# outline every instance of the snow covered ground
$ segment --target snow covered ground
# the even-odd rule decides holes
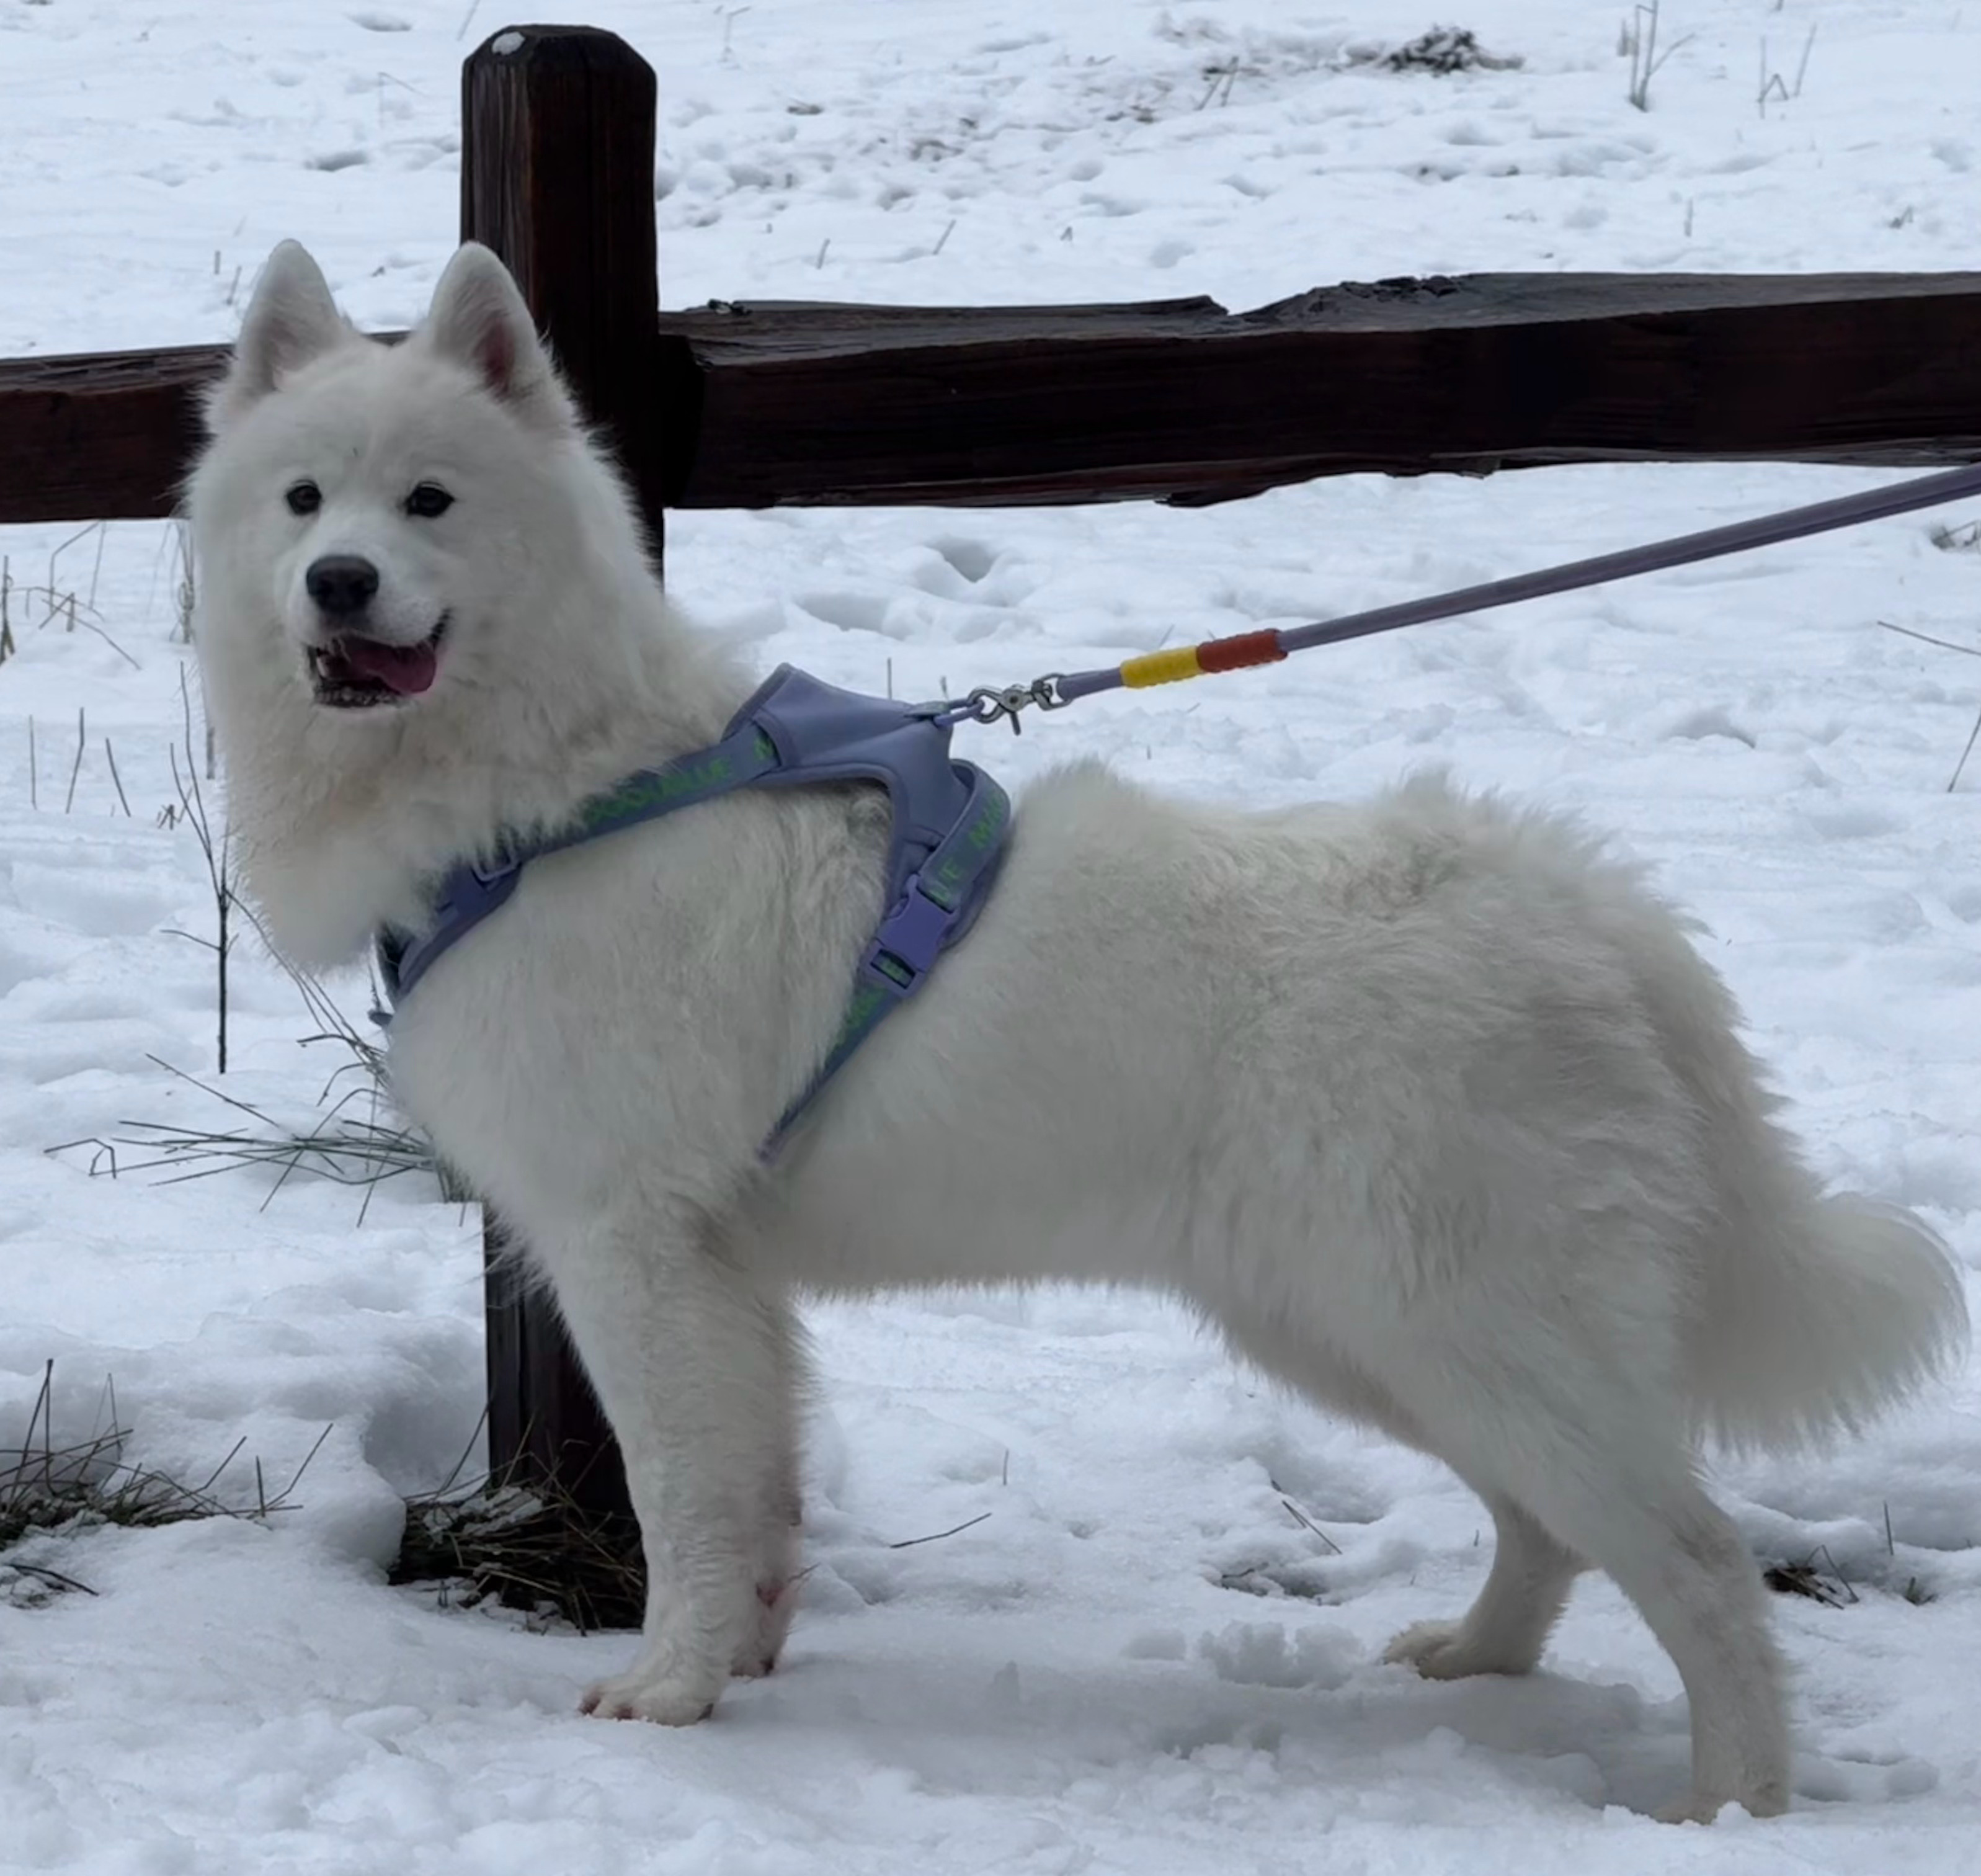
[[[376,1194],[244,1171],[181,1185],[74,1142],[242,1120],[180,1072],[301,1125],[343,1056],[251,945],[235,958],[229,1074],[216,1081],[211,894],[194,835],[158,820],[188,761],[168,528],[0,530],[18,655],[0,666],[0,1444],[14,1444],[52,1359],[59,1441],[90,1432],[109,1376],[136,1461],[199,1478],[246,1441],[217,1490],[277,1489],[331,1429],[283,1516],[35,1540],[17,1554],[94,1591],[0,1602],[0,1870],[174,1872],[1048,1872],[1970,1871],[1981,1836],[1981,1391],[1973,1374],[1834,1458],[1721,1467],[1719,1487],[1764,1561],[1815,1564],[1854,1601],[1776,1600],[1801,1742],[1795,1810],[1780,1822],[1674,1831],[1635,1815],[1681,1782],[1686,1718],[1671,1667],[1612,1587],[1587,1579],[1534,1680],[1430,1685],[1377,1658],[1395,1628],[1466,1604],[1486,1569],[1490,1526],[1439,1468],[1273,1395],[1155,1301],[1058,1292],[818,1311],[824,1385],[811,1460],[808,1604],[782,1671],[689,1733],[579,1719],[574,1691],[627,1649],[384,1587],[402,1494],[439,1484],[468,1441],[481,1402],[476,1228],[408,1179]],[[1339,279],[1467,269],[1952,269],[1981,266],[1981,8],[1953,0],[1666,0],[1650,112],[1630,108],[1616,8],[1576,0],[1480,0],[1447,14],[1518,68],[1403,76],[1363,59],[1435,23],[1423,1],[586,0],[660,71],[662,295],[965,303],[1214,295],[1236,308]],[[1972,1267],[1981,1260],[1981,766],[1948,791],[1981,698],[1981,667],[1886,625],[1974,648],[1981,554],[1934,543],[1958,510],[1079,711],[972,747],[1010,780],[1094,752],[1168,787],[1270,802],[1361,791],[1427,761],[1590,814],[1697,910],[1826,1175],[1925,1209]],[[361,322],[402,325],[421,309],[456,224],[458,62],[501,18],[478,0],[0,0],[0,355],[225,338],[272,242],[301,237]],[[1640,466],[1448,481],[1341,481],[1217,509],[681,515],[671,526],[670,580],[706,617],[834,681],[928,693],[1384,602],[1878,480],[1826,468]]]

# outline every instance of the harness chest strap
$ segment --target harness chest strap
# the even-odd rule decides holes
[[[941,953],[967,934],[988,895],[1010,827],[1006,791],[976,766],[950,755],[951,727],[939,710],[849,693],[784,665],[741,707],[718,743],[654,769],[638,771],[581,805],[569,832],[508,846],[495,863],[461,862],[449,871],[434,892],[433,923],[418,935],[387,928],[378,934],[376,954],[388,1000],[396,1009],[438,960],[511,896],[528,861],[749,787],[779,788],[858,781],[881,783],[890,795],[891,834],[887,870],[887,912],[861,960],[841,1031],[810,1085],[780,1119],[762,1151],[767,1155],[831,1078],[884,1020],[918,989]]]

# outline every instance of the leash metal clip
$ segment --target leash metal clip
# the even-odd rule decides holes
[[[1057,689],[1064,674],[1053,673],[1034,680],[1029,685],[1015,685],[1006,687],[977,687],[969,692],[964,709],[970,719],[987,725],[1008,719],[1014,735],[1021,733],[1020,711],[1030,706],[1049,711],[1065,707],[1068,701],[1060,695]]]

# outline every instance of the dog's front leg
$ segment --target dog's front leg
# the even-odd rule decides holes
[[[790,1482],[796,1476],[794,1335],[787,1305],[721,1259],[704,1228],[669,1229],[649,1218],[594,1228],[547,1256],[563,1313],[623,1452],[630,1492],[640,1525],[648,1580],[642,1648],[632,1667],[588,1691],[584,1711],[684,1725],[707,1716],[733,1670],[761,1673],[770,1664],[788,1616],[795,1509]]]

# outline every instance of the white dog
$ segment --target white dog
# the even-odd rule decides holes
[[[1733,1006],[1672,913],[1573,828],[1421,781],[1367,804],[1260,815],[1158,798],[1088,765],[1033,788],[981,922],[831,1087],[766,1168],[757,1149],[831,1047],[881,905],[886,798],[857,785],[738,793],[532,864],[514,898],[435,966],[391,1031],[395,1089],[442,1151],[518,1228],[554,1291],[622,1445],[651,1579],[641,1652],[586,1707],[678,1724],[705,1716],[729,1678],[772,1664],[793,1604],[801,1348],[794,1294],[1050,1279],[1139,1284],[1187,1301],[1270,1375],[1447,1461],[1492,1508],[1499,1544],[1488,1582],[1463,1620],[1410,1628],[1390,1654],[1437,1678],[1532,1669],[1580,1569],[1607,1570],[1676,1661],[1692,1705],[1693,1783],[1673,1816],[1782,1811],[1790,1786],[1783,1700],[1754,1559],[1697,1478],[1700,1439],[1781,1445],[1857,1426],[1965,1343],[1960,1286],[1936,1240],[1906,1214],[1819,1196],[1734,1035]],[[201,594],[198,641],[245,879],[279,948],[311,968],[350,963],[384,925],[418,931],[450,864],[572,822],[579,804],[631,771],[715,741],[752,681],[664,601],[625,491],[582,431],[509,276],[485,249],[462,248],[415,335],[388,348],[348,327],[310,257],[288,243],[267,266],[190,490]]]

